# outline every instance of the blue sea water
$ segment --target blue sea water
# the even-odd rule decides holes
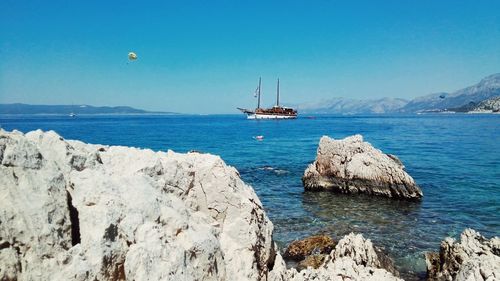
[[[409,279],[420,278],[425,270],[424,251],[438,251],[440,242],[446,236],[456,237],[467,227],[473,228],[488,237],[500,234],[500,115],[457,115],[370,116],[317,116],[313,119],[301,118],[294,120],[247,120],[241,115],[192,116],[186,115],[160,116],[81,116],[74,118],[63,116],[0,116],[0,126],[7,130],[15,129],[25,132],[36,129],[54,130],[67,139],[76,139],[91,143],[132,146],[157,150],[171,149],[178,152],[194,150],[220,155],[226,162],[239,170],[244,181],[254,187],[275,227],[274,238],[282,248],[295,239],[318,233],[327,233],[336,238],[351,232],[359,232],[387,251],[405,277]],[[301,177],[307,165],[314,160],[319,139],[323,134],[340,139],[354,134],[362,134],[366,140],[385,152],[397,155],[423,190],[425,196],[421,202],[409,202],[362,196],[339,195],[326,192],[312,193],[303,191]],[[253,136],[264,135],[264,141],[256,141]]]

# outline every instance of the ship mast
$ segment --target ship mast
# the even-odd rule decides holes
[[[276,106],[279,107],[280,90],[279,87],[279,79],[278,77],[277,84],[277,99]]]
[[[258,93],[258,103],[257,108],[260,108],[261,94],[261,77],[259,77]]]

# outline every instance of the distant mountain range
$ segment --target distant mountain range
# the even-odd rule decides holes
[[[435,112],[452,111],[461,108],[460,112],[464,112],[466,105],[474,106],[488,99],[500,96],[500,73],[486,77],[478,83],[472,86],[450,93],[436,93],[418,97],[410,101],[398,98],[387,98],[363,100],[359,100],[347,98],[335,98],[315,103],[306,103],[293,106],[298,108],[300,113],[356,114],[406,113]]]
[[[153,112],[134,108],[126,106],[117,106],[113,107],[105,106],[99,107],[87,105],[34,105],[18,103],[12,104],[0,104],[0,114],[45,114],[64,115],[68,115],[71,113],[78,115],[83,114],[83,115],[102,114],[176,114],[171,112]]]
[[[415,98],[411,100],[407,100],[400,98],[387,98],[360,100],[349,98],[334,98],[318,102],[288,105],[298,109],[300,114],[355,114],[414,113],[437,112],[496,112],[499,100],[493,98],[500,97],[500,72],[486,77],[476,84],[472,86],[450,93],[435,93]],[[33,105],[17,103],[13,104],[0,104],[0,114],[50,114],[69,115],[71,112],[77,115],[84,114],[177,114],[170,112],[153,112],[126,106],[117,106],[113,107],[107,106],[99,107],[87,105]]]
[[[310,103],[300,104],[293,107],[297,107],[300,113],[335,114],[374,114],[391,113],[396,112],[410,102],[404,99],[396,98],[386,98],[362,100],[347,98],[334,98],[329,100],[325,100],[317,103]]]

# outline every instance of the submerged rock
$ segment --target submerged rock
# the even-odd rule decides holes
[[[315,162],[309,165],[305,172],[302,179],[305,189],[313,191],[326,190],[342,193],[361,193],[384,196],[392,198],[419,199],[424,195],[410,175],[405,172],[403,164],[396,156],[384,153],[363,140],[362,135],[355,135],[341,140],[335,140],[323,135],[320,141]]]
[[[325,259],[328,255],[322,254],[316,254],[314,255],[310,255],[308,256],[303,260],[298,263],[296,268],[299,272],[304,269],[310,267],[314,269],[318,269],[323,263]]]
[[[298,281],[307,280],[394,280],[399,280],[397,270],[392,273],[388,271],[393,269],[392,265],[385,269],[386,261],[380,259],[379,255],[370,240],[364,239],[361,234],[355,234],[351,233],[340,240],[335,248],[316,269],[311,266],[298,272],[295,268],[280,271],[279,269],[284,267],[284,263],[280,257],[276,259],[274,269],[271,276],[276,280],[294,280]],[[281,276],[275,276],[275,272],[280,272]]]
[[[312,254],[329,254],[336,244],[333,239],[327,235],[316,235],[300,240],[294,241],[288,246],[283,255],[284,258],[298,261],[302,260],[308,256]]]
[[[471,229],[466,229],[461,235],[459,243],[450,237],[441,242],[440,253],[426,253],[426,259],[428,280],[455,280],[459,281],[464,280],[500,280],[500,238],[494,237],[489,240],[482,236],[477,232]]]
[[[273,227],[253,189],[242,181],[234,168],[228,166],[217,156],[196,153],[180,154],[172,152],[156,152],[127,147],[91,145],[76,141],[66,141],[54,132],[33,131],[25,135],[19,132],[0,132],[0,280],[243,280],[265,280],[272,267],[277,251],[272,239]]]

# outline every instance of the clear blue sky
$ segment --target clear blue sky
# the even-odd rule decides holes
[[[264,104],[272,104],[276,77],[281,78],[283,101],[291,103],[299,103],[337,97],[367,98],[390,97],[410,98],[434,92],[451,91],[476,83],[485,76],[500,72],[500,0],[443,1],[429,0],[355,1],[154,1],[41,1],[1,0],[0,5],[0,103],[127,105],[145,109],[193,113],[236,113],[235,106],[254,107],[256,102],[252,95],[260,75],[263,79]],[[134,51],[140,56],[136,62],[127,64],[128,51]]]

